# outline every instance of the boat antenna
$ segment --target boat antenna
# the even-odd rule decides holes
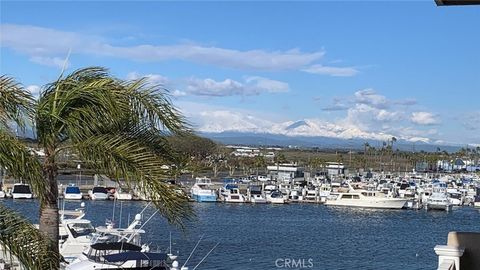
[[[169,244],[170,254],[172,254],[172,235],[170,230],[170,235]]]
[[[113,223],[114,223],[115,215],[116,200],[115,196],[114,198],[113,207],[112,222]]]
[[[147,220],[147,221],[143,223],[141,227],[135,230],[135,232],[131,234],[132,235],[128,238],[128,242],[130,242],[133,238],[135,234],[136,233],[138,232],[159,212],[159,210],[156,210]]]
[[[217,242],[217,244],[206,254],[203,258],[192,270],[194,270],[207,258],[210,254],[220,243],[221,242]]]
[[[121,228],[122,218],[123,203],[121,200],[120,205],[120,213],[119,222],[119,226],[117,227]]]
[[[193,254],[196,249],[203,238],[204,236],[204,234],[202,234],[202,235],[195,246],[191,252],[189,256],[185,262],[182,266],[182,268],[185,266]]]

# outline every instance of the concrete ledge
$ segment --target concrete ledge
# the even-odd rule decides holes
[[[464,253],[460,260],[461,270],[476,270],[480,269],[480,233],[476,232],[450,232],[448,235],[447,245],[453,247],[459,247],[464,248]]]
[[[464,249],[460,247],[456,247],[444,245],[437,245],[434,249],[436,253],[438,256],[438,270],[459,270],[460,268],[460,259],[464,253]]]

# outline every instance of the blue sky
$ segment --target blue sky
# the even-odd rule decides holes
[[[13,76],[35,93],[45,84],[57,78],[67,53],[71,50],[68,66],[69,71],[86,66],[106,66],[119,78],[132,79],[148,76],[153,83],[161,83],[169,89],[174,102],[198,130],[215,132],[228,131],[267,132],[296,136],[324,136],[344,138],[387,139],[393,136],[403,140],[441,143],[480,144],[480,11],[480,7],[437,7],[433,0],[417,2],[192,2],[38,2],[1,1],[1,73]],[[297,120],[305,120],[302,125],[290,126]]]

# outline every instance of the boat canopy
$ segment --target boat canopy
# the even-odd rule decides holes
[[[167,259],[167,254],[163,253],[133,252],[122,252],[122,253],[107,255],[103,256],[104,259],[109,262],[113,263],[117,262],[134,261],[142,260],[155,261],[163,261]]]
[[[142,248],[136,245],[130,243],[122,242],[109,242],[105,243],[98,243],[91,245],[91,248],[98,250],[118,250],[137,251],[141,251]]]
[[[13,188],[13,193],[30,194],[31,192],[30,187],[28,185],[22,184],[15,184]]]
[[[92,191],[94,193],[108,193],[105,187],[94,187]]]
[[[70,194],[80,194],[81,192],[79,188],[80,187],[74,186],[69,186],[68,188],[67,186],[65,193]]]
[[[225,189],[231,189],[229,190],[234,189],[238,189],[238,185],[234,184],[227,184],[226,186],[225,184]]]

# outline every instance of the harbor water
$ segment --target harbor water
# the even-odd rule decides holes
[[[436,269],[438,261],[433,249],[436,244],[446,244],[448,231],[480,231],[480,210],[469,207],[454,208],[452,212],[415,210],[382,210],[331,207],[313,204],[265,205],[208,203],[196,203],[192,205],[196,212],[196,221],[187,224],[185,232],[171,226],[161,216],[155,216],[142,228],[147,232],[142,239],[153,248],[168,251],[170,232],[172,236],[173,253],[179,252],[179,263],[183,264],[203,234],[203,238],[187,264],[190,270],[194,268],[218,241],[218,246],[197,269],[253,270],[278,269]],[[86,201],[86,218],[91,220],[94,226],[104,225],[106,220],[113,218],[113,201]],[[115,204],[115,223],[124,227],[147,203],[130,201]],[[19,212],[34,223],[38,223],[38,200],[1,200],[0,203]],[[79,208],[79,202],[66,202],[66,209]],[[146,210],[144,221],[155,211],[151,208]]]

